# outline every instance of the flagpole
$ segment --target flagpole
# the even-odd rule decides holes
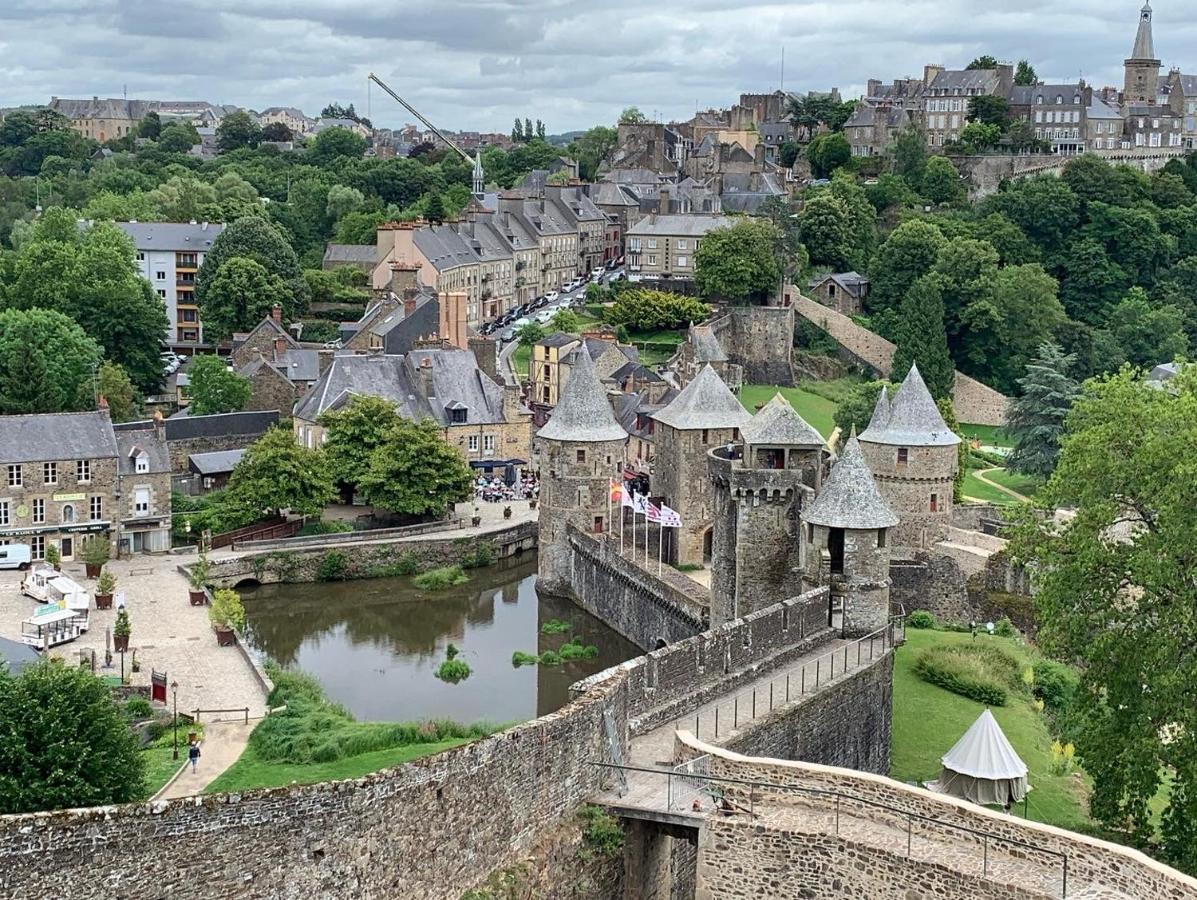
[[[663,541],[664,527],[663,524],[659,526],[659,544],[658,567],[658,577],[661,577],[663,564]]]
[[[631,557],[633,562],[635,562],[636,550],[636,522],[635,493],[633,493],[633,511],[631,535]]]

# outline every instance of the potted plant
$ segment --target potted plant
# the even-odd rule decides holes
[[[116,583],[116,579],[106,568],[101,571],[99,576],[95,595],[96,607],[99,610],[111,609],[113,597],[113,593]]]
[[[80,551],[85,564],[87,578],[97,578],[103,567],[111,557],[111,545],[107,535],[94,535],[84,540]]]
[[[57,571],[61,571],[61,554],[57,544],[51,543],[46,547],[45,554],[45,561],[49,564]]]
[[[233,646],[236,642],[235,631],[242,629],[245,623],[245,612],[239,593],[230,589],[220,589],[215,592],[209,611],[209,618],[216,632],[219,646]]]
[[[128,645],[131,633],[131,625],[126,608],[121,608],[118,612],[116,620],[113,628],[113,633],[114,651],[119,653],[128,651]]]
[[[480,527],[482,519],[479,507],[475,504],[473,508],[471,521],[473,527]]]
[[[504,519],[510,519],[512,516],[512,508],[509,506],[505,506],[503,514]]]
[[[188,573],[189,585],[189,601],[192,606],[203,606],[207,601],[207,595],[205,591],[205,585],[208,581],[210,576],[210,568],[206,554],[201,553],[196,563],[192,565]]]

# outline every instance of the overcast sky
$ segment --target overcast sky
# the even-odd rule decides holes
[[[839,86],[846,97],[859,96],[867,79],[918,75],[927,61],[961,67],[977,54],[1031,59],[1042,78],[1120,85],[1122,61],[1133,45],[1140,0],[804,0],[655,0],[148,0],[0,0],[0,106],[93,95],[147,99],[201,99],[256,108],[291,104],[314,116],[331,99],[367,108],[366,74],[375,72],[433,121],[446,128],[509,131],[515,115],[544,119],[551,133],[612,122],[624,106],[635,104],[652,117],[687,118],[696,107],[729,106],[742,93],[779,87],[781,48],[785,48],[785,88],[802,91]],[[1190,0],[1156,0],[1155,45],[1164,65],[1197,71],[1197,27],[1197,6]],[[371,113],[379,126],[400,126],[411,117],[375,87]]]

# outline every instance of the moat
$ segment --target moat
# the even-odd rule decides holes
[[[638,655],[640,651],[620,635],[567,600],[536,594],[536,564],[525,557],[516,565],[502,564],[471,572],[470,583],[437,594],[419,591],[405,578],[331,583],[266,585],[244,593],[247,623],[244,635],[253,648],[289,668],[301,669],[318,679],[328,695],[363,720],[419,720],[431,718],[507,723],[532,719],[560,708],[567,702],[569,684]],[[513,652],[537,653],[558,647],[573,635],[600,650],[596,658],[554,666],[512,666]],[[434,674],[450,643],[457,646],[473,673],[458,685],[443,683]],[[566,621],[573,627],[564,635],[541,635],[541,624],[553,619]]]

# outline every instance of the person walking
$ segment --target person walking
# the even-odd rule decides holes
[[[197,764],[201,754],[198,741],[194,740],[190,742],[188,753],[188,758],[190,762],[193,774],[196,773]]]

